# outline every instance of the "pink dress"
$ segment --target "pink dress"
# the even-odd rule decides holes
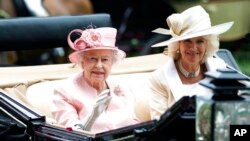
[[[53,101],[52,116],[56,119],[57,123],[66,127],[72,127],[77,124],[84,124],[83,122],[85,121],[89,113],[91,113],[93,106],[95,103],[98,95],[97,91],[86,82],[83,77],[83,73],[80,73],[63,81],[63,83],[55,88]],[[91,128],[91,132],[96,133],[102,132],[139,123],[139,121],[136,117],[134,111],[134,105],[135,99],[132,93],[128,91],[129,90],[124,88],[126,87],[122,87],[116,83],[112,83],[107,80],[105,80],[110,90],[110,95],[112,98],[106,111],[103,112],[96,120]]]

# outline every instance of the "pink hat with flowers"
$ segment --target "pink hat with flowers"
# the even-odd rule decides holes
[[[69,46],[76,52],[71,53],[69,56],[70,61],[73,63],[77,63],[78,59],[78,57],[77,57],[80,52],[82,52],[90,50],[103,49],[107,49],[114,50],[115,52],[116,58],[120,60],[126,57],[126,53],[115,46],[117,30],[115,28],[107,27],[102,27],[100,28],[90,28],[83,30],[79,29],[75,29],[71,31],[68,35],[68,42]],[[71,39],[73,32],[74,33],[79,36],[73,41],[72,42],[72,37]]]

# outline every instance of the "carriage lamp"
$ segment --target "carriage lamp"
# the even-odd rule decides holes
[[[230,125],[245,125],[250,124],[250,92],[249,94],[250,86],[246,84],[249,83],[249,77],[236,70],[226,69],[219,69],[215,71],[207,72],[206,77],[200,84],[212,90],[213,97],[206,98],[208,97],[197,96],[196,101],[196,108],[195,131],[195,135],[196,141],[230,141]]]

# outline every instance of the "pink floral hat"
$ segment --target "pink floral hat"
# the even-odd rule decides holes
[[[107,27],[102,27],[100,28],[90,28],[83,30],[79,29],[75,29],[71,31],[68,35],[68,42],[69,46],[76,52],[71,53],[69,56],[70,61],[73,63],[77,63],[78,60],[77,55],[78,57],[78,53],[90,50],[103,49],[110,49],[115,51],[116,58],[120,60],[126,57],[126,53],[115,46],[117,30],[115,28]],[[73,33],[79,34],[76,40],[72,41],[71,37]]]

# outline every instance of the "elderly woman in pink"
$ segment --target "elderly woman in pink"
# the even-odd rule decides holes
[[[103,27],[101,28],[91,28],[84,30],[76,29],[70,32],[68,36],[68,44],[75,52],[69,55],[69,58],[71,62],[79,64],[81,66],[83,71],[65,80],[62,84],[55,88],[54,94],[52,114],[58,123],[58,124],[75,129],[81,129],[95,133],[102,132],[126,126],[138,123],[139,122],[134,113],[134,102],[135,100],[132,94],[126,88],[121,86],[117,83],[111,82],[108,78],[110,74],[113,64],[125,58],[126,54],[115,46],[116,36],[117,30],[110,27]],[[77,39],[72,35],[78,35]]]

